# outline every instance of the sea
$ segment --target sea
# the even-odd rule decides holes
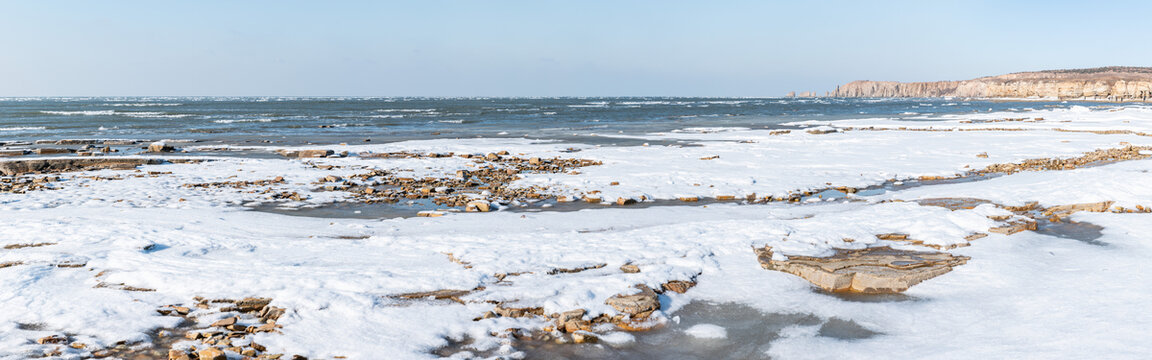
[[[47,140],[82,139],[183,140],[224,144],[271,143],[286,145],[352,143],[484,137],[492,138],[507,137],[556,140],[599,145],[630,145],[622,138],[601,136],[611,134],[641,134],[702,127],[779,128],[784,123],[809,120],[832,120],[856,118],[894,118],[930,120],[937,115],[995,111],[1020,111],[1078,105],[1099,106],[1100,102],[1038,101],[997,101],[941,98],[926,99],[753,98],[635,97],[496,98],[314,97],[63,97],[59,98],[0,98],[0,143],[15,144]]]

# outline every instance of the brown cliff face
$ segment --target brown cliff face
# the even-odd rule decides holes
[[[960,81],[915,82],[905,83],[886,81],[854,81],[839,87],[829,95],[836,97],[963,97],[986,98],[1047,98],[1128,101],[1152,101],[1152,68],[1140,67],[1105,67],[1104,68],[1061,70],[1017,73]]]

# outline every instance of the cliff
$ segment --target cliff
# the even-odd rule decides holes
[[[884,81],[856,81],[840,86],[828,95],[835,97],[961,97],[984,98],[1046,98],[1127,101],[1152,101],[1152,67],[1103,67],[1101,68],[1039,71],[1035,72],[1025,72],[958,81],[915,82],[907,83]]]

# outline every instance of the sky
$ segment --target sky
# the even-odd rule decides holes
[[[790,91],[827,91],[852,80],[932,81],[965,79],[1011,72],[1115,65],[1148,66],[1152,60],[1146,25],[1152,2],[1010,1],[410,1],[0,1],[0,96],[721,96],[781,96]]]

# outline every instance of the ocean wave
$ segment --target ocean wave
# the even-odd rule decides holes
[[[120,107],[139,107],[160,106],[180,106],[184,104],[180,103],[114,103],[112,104],[108,104],[109,106]]]
[[[196,116],[191,114],[172,114],[161,112],[115,112],[115,114],[129,117],[138,118],[180,118],[192,116]]]
[[[438,109],[431,109],[379,109],[373,111],[380,112],[434,112]]]
[[[395,115],[370,115],[366,117],[373,118],[402,118],[406,115],[402,115],[399,114]]]
[[[261,122],[265,123],[274,121],[271,119],[221,119],[219,120],[213,120],[214,123],[224,124],[241,123]]]
[[[19,126],[15,127],[0,127],[0,131],[21,131],[40,130],[44,130],[47,128],[43,126]]]
[[[40,111],[40,113],[47,114],[55,115],[76,116],[93,116],[108,115],[112,115],[116,112],[113,110],[89,110],[87,111]]]
[[[462,124],[466,121],[462,119],[457,119],[455,120],[437,120],[437,122],[443,123],[447,123]]]

